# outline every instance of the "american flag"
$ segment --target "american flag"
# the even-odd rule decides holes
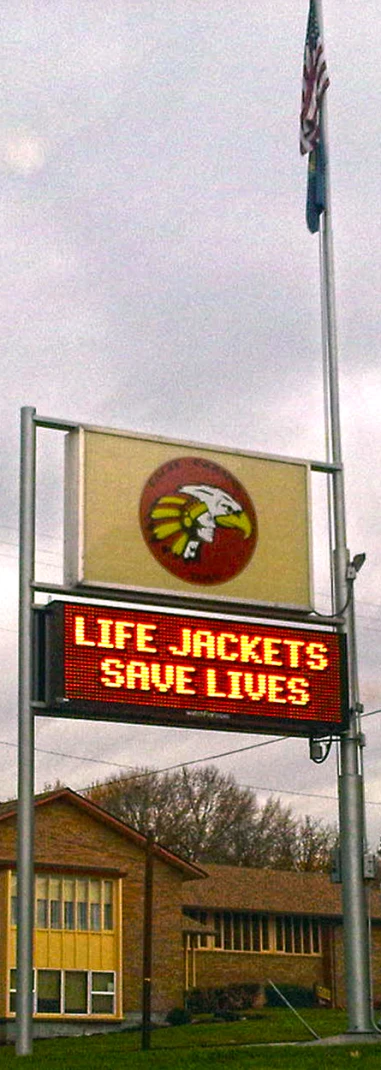
[[[324,53],[323,43],[320,34],[314,0],[310,0],[309,13],[305,45],[302,90],[302,102],[300,122],[300,150],[302,154],[314,152],[320,139],[320,109],[323,96],[329,85],[329,81]]]

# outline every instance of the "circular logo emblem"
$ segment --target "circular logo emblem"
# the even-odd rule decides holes
[[[140,523],[143,536],[151,553],[164,568],[183,580],[195,584],[219,584],[231,579],[246,567],[255,549],[257,540],[257,521],[253,503],[242,485],[228,470],[206,458],[196,457],[183,457],[166,462],[152,474],[145,485],[140,502]]]

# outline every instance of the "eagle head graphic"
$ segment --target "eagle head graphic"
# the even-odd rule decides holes
[[[213,543],[217,526],[224,528],[237,529],[246,540],[252,534],[252,523],[247,513],[239,502],[220,487],[203,484],[187,484],[182,486],[173,494],[160,497],[153,505],[150,514],[153,535],[156,540],[173,539],[171,546],[171,553],[186,560],[194,560],[199,557],[203,543]]]

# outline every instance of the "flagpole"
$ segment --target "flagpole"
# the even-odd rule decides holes
[[[349,670],[349,728],[341,737],[340,748],[341,766],[338,785],[344,933],[344,953],[349,1033],[372,1033],[370,966],[366,895],[363,865],[365,845],[362,762],[363,739],[360,729],[355,621],[353,593],[354,567],[350,566],[346,538],[345,496],[341,441],[337,331],[336,316],[333,241],[326,96],[324,92],[320,112],[321,133],[325,151],[325,207],[321,217],[321,253],[320,262],[322,298],[324,302],[324,313],[322,319],[326,333],[323,343],[323,350],[327,364],[328,406],[327,404],[328,436],[334,469],[332,475],[332,502],[334,546],[332,567],[336,613],[340,614],[344,606],[342,630],[347,634]],[[315,7],[321,38],[323,34],[322,1],[315,0]]]

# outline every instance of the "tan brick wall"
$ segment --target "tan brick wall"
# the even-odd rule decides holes
[[[343,926],[340,924],[335,927],[333,946],[334,953],[333,958],[336,987],[336,1000],[338,1006],[345,1007],[345,977],[344,954],[344,941]],[[373,996],[376,1007],[381,1008],[381,926],[373,923],[371,935],[372,965],[372,980]]]
[[[202,988],[219,987],[227,984],[257,982],[265,985],[269,979],[276,983],[298,984],[310,988],[316,983],[324,984],[323,961],[321,956],[301,956],[282,954],[209,951],[198,949],[196,953],[196,987]]]

